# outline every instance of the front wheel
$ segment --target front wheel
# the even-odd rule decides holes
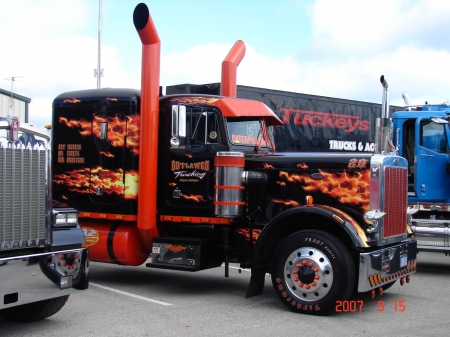
[[[348,250],[339,239],[328,233],[317,230],[308,230],[295,233],[284,239],[275,252],[272,268],[272,282],[277,295],[288,308],[295,312],[319,315],[327,313],[335,309],[338,301],[348,300],[353,292],[356,277],[354,263]]]
[[[20,305],[18,306],[0,310],[0,316],[1,316],[8,320],[18,322],[31,322],[41,320],[53,315],[60,311],[67,301],[70,295],[59,297],[41,301],[27,304]]]

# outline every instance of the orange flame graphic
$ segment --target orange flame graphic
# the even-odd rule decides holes
[[[274,169],[274,166],[270,165],[271,164],[264,163],[263,166],[264,168],[269,169]]]
[[[190,158],[194,157],[190,154],[187,154],[185,155],[189,158]]]
[[[76,128],[80,134],[80,135],[85,136],[89,136],[91,133],[91,127],[90,122],[85,121],[84,119],[74,120],[68,120],[68,119],[64,117],[60,117],[58,122],[65,124],[67,127],[72,128]]]
[[[126,139],[126,147],[130,149],[134,154],[139,155],[139,133],[140,115],[126,116],[126,121],[117,115],[113,117],[102,117],[95,115],[92,123],[83,119],[75,120],[70,120],[64,117],[59,117],[59,122],[66,125],[68,127],[77,129],[81,136],[86,136],[95,135],[96,137],[100,137],[102,123],[107,123],[108,127],[107,138],[111,143],[112,146],[117,147],[123,147]]]
[[[109,152],[100,151],[100,154],[105,156],[107,157],[114,158],[114,155]]]
[[[215,102],[218,101],[218,98],[200,97],[187,97],[183,98],[174,98],[170,100],[172,101],[188,104],[210,104]]]
[[[181,198],[182,197],[187,200],[192,200],[196,202],[201,202],[199,201],[206,202],[206,201],[203,197],[202,195],[195,195],[187,196],[183,194],[181,194]]]
[[[246,228],[240,228],[235,232],[238,234],[244,236],[244,237],[246,241],[250,241],[250,229]],[[252,237],[253,243],[257,243],[256,242],[258,238],[261,233],[261,230],[259,229],[253,229],[252,232]]]
[[[276,181],[276,183],[282,186],[286,186],[286,183],[281,181]]]
[[[370,198],[369,194],[370,180],[369,170],[354,172],[345,171],[341,172],[327,172],[319,169],[319,171],[324,177],[323,179],[319,180],[312,179],[308,174],[293,174],[291,175],[286,172],[280,171],[279,176],[290,182],[298,182],[302,184],[304,190],[310,192],[319,191],[324,194],[334,197],[343,203],[358,205],[364,210],[368,210]]]
[[[300,163],[296,165],[298,166],[297,167],[304,169],[307,169],[309,167],[304,163]]]
[[[95,194],[96,188],[101,187],[104,193],[111,194],[124,195],[124,199],[137,199],[137,195],[138,175],[137,171],[127,171],[125,174],[125,185],[123,181],[124,174],[122,168],[115,171],[104,169],[100,167],[90,169],[88,168],[83,168],[76,170],[66,172],[62,174],[55,175],[53,181],[54,183],[67,186],[71,192],[83,194]]]
[[[276,203],[280,203],[286,205],[286,206],[290,206],[294,207],[299,206],[299,203],[296,201],[292,200],[288,200],[284,201],[286,200],[276,199],[272,199],[272,201]]]
[[[181,251],[185,250],[189,247],[185,246],[179,246],[169,245],[165,245],[164,247],[175,253],[177,253]]]
[[[172,182],[173,183],[169,183],[169,186],[173,187],[177,186],[177,184]]]
[[[71,98],[73,99],[67,99],[62,102],[66,103],[80,103],[81,101],[75,98]]]

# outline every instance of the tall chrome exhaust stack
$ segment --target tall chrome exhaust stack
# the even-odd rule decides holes
[[[389,97],[388,84],[386,80],[382,74],[380,81],[383,88],[382,104],[381,113],[381,117],[376,119],[375,146],[375,153],[388,153],[393,151],[394,147],[392,142],[393,136],[393,128],[391,119],[389,117]]]
[[[382,105],[381,118],[388,118],[389,116],[389,95],[388,84],[385,78],[384,79],[384,75],[383,75],[380,77],[380,81],[383,88]]]

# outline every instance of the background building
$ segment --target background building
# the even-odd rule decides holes
[[[14,115],[18,117],[20,122],[28,123],[29,119],[29,104],[31,101],[31,99],[11,92],[0,88],[0,117],[5,117],[8,115]]]

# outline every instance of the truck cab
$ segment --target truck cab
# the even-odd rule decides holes
[[[450,251],[448,231],[450,216],[448,212],[448,206],[450,202],[450,167],[449,116],[450,108],[446,105],[426,105],[411,108],[407,111],[393,113],[394,135],[394,142],[398,147],[399,154],[408,160],[408,199],[409,207],[415,212],[412,216],[413,220],[412,227],[420,249],[430,251]]]
[[[159,180],[167,183],[159,184],[159,193],[164,196],[164,201],[160,200],[160,209],[167,214],[175,214],[179,212],[192,215],[214,216],[214,166],[215,158],[219,152],[238,152],[257,155],[266,154],[273,150],[273,139],[272,124],[282,124],[272,111],[260,102],[241,100],[240,105],[248,105],[255,109],[267,109],[265,117],[259,116],[239,116],[239,110],[226,109],[228,104],[235,104],[236,100],[224,97],[201,95],[195,96],[175,95],[161,98],[160,103],[160,131],[159,153],[163,155],[158,163]],[[197,201],[193,207],[192,199]]]

